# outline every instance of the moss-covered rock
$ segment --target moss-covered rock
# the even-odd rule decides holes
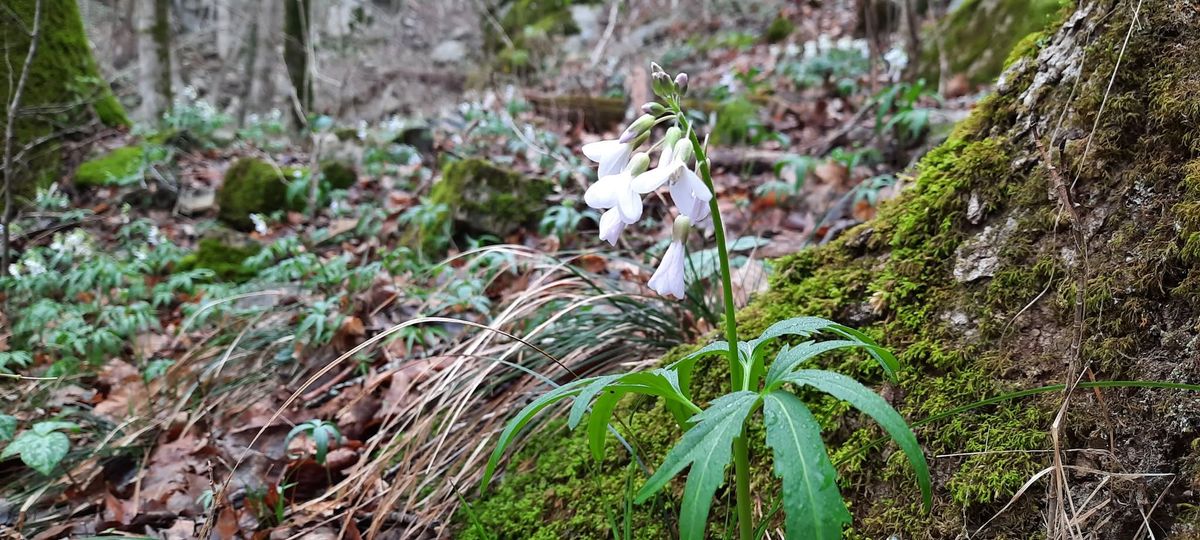
[[[1059,18],[1064,9],[1069,9],[1071,4],[1062,0],[968,0],[963,2],[943,20],[929,31],[922,42],[926,45],[922,58],[922,73],[935,81],[942,65],[950,71],[943,76],[963,74],[973,83],[979,84],[993,82],[1004,67],[1010,51],[1028,35],[1040,31]]]
[[[124,185],[141,180],[146,162],[144,150],[141,146],[129,146],[115,149],[102,156],[91,159],[80,164],[74,175],[74,180],[77,185],[89,186]]]
[[[795,27],[793,23],[786,17],[780,15],[773,19],[766,29],[763,36],[764,40],[768,43],[778,43],[784,41],[793,32]]]
[[[912,422],[1006,392],[1078,379],[1196,381],[1190,362],[1200,356],[1195,330],[1200,324],[1200,267],[1189,245],[1200,245],[1200,135],[1200,107],[1194,98],[1200,85],[1200,23],[1183,3],[1147,2],[1135,23],[1132,6],[1088,2],[1027,56],[1015,59],[996,93],[982,101],[946,142],[921,160],[912,185],[880,210],[878,217],[826,245],[777,260],[770,288],[737,316],[743,339],[753,337],[774,321],[798,315],[826,316],[861,329],[896,351],[903,366],[896,383],[887,382],[873,363],[852,355],[831,356],[816,363],[874,385]],[[855,518],[847,538],[958,538],[964,530],[979,538],[1037,538],[1045,534],[1046,489],[1041,483],[1004,508],[1024,483],[1052,464],[1050,430],[1063,398],[1059,393],[964,412],[918,427],[917,434],[931,459],[935,483],[933,511],[923,511],[906,462],[893,447],[870,445],[880,431],[841,403],[810,399]],[[604,537],[610,534],[606,508],[621,516],[629,455],[613,441],[603,463],[591,463],[582,433],[561,434],[552,423],[513,458],[500,484],[473,504],[473,511],[505,538]],[[1094,470],[1169,473],[1189,479],[1197,463],[1192,443],[1200,426],[1200,394],[1164,390],[1109,389],[1074,393],[1062,426],[1059,447],[1091,451],[1062,453],[1062,462]],[[1150,518],[1165,538],[1194,533],[1193,483],[1145,476],[1130,482],[1099,482],[1104,477],[1068,468],[1070,496],[1074,501],[1113,501],[1102,509],[1103,519],[1082,524],[1097,538],[1130,537],[1145,521],[1145,492],[1162,498]],[[679,434],[669,414],[646,400],[628,400],[619,408],[620,429],[652,469]],[[769,509],[779,495],[760,433],[751,432],[752,489]],[[674,528],[672,512],[682,484],[676,481],[661,504],[634,506],[634,526]],[[716,359],[697,371],[692,386],[702,401],[723,392],[728,373]],[[728,493],[719,491],[709,533],[719,538],[728,517]],[[983,238],[995,264],[974,268]]]
[[[454,231],[474,234],[488,234],[503,238],[523,226],[532,225],[543,213],[547,205],[545,198],[554,191],[554,184],[544,179],[527,177],[514,171],[497,166],[483,159],[473,158],[452,162],[443,167],[441,178],[432,188],[430,198],[434,204],[445,204],[448,208],[448,214],[455,222]]]
[[[343,162],[334,160],[327,160],[321,163],[321,170],[324,180],[332,189],[346,189],[354,185],[357,181],[358,175],[354,167]]]
[[[14,125],[15,149],[38,141],[37,146],[28,154],[15,175],[14,190],[19,194],[30,194],[36,187],[57,179],[62,174],[61,165],[64,161],[62,137],[51,137],[64,126],[79,127],[93,124],[114,127],[129,126],[129,121],[122,107],[113,96],[107,83],[100,78],[81,20],[77,3],[73,0],[42,0],[38,47],[29,71],[20,105],[26,112],[44,108],[51,112],[21,115]],[[5,46],[0,48],[0,96],[11,96],[25,62],[35,10],[35,0],[14,0],[5,2],[4,16],[0,16],[0,35],[7,36]],[[0,119],[8,119],[8,98],[0,99]],[[68,107],[62,104],[84,104]]]
[[[241,158],[226,170],[224,182],[217,193],[217,203],[219,207],[219,218],[239,230],[250,230],[254,226],[250,214],[267,214],[286,208],[287,185],[284,171],[270,163],[254,158]]]
[[[205,269],[212,270],[218,278],[224,281],[243,282],[255,276],[255,271],[246,268],[243,264],[245,260],[258,254],[261,250],[261,245],[248,240],[237,241],[225,240],[214,237],[200,239],[195,250],[182,258],[179,264],[180,270]]]

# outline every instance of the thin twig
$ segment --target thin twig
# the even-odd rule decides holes
[[[12,148],[14,140],[14,118],[19,107],[23,91],[28,78],[32,63],[36,53],[41,19],[41,0],[35,0],[33,27],[30,36],[30,43],[21,73],[11,99],[6,110],[3,167],[4,210],[3,215],[3,246],[0,252],[0,270],[7,269],[10,256],[10,228],[13,211],[12,184]]]

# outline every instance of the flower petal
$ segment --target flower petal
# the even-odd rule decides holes
[[[605,157],[618,151],[621,144],[618,140],[604,140],[590,143],[583,145],[581,149],[585,156],[589,159],[596,162],[601,162]]]
[[[625,228],[625,224],[621,221],[619,212],[615,207],[604,212],[601,216],[599,226],[600,238],[615,246],[620,235]]]
[[[627,188],[625,184],[618,178],[618,174],[617,175],[603,176],[596,182],[589,186],[584,195],[585,203],[590,207],[596,209],[606,209],[615,207],[617,203],[618,192]]]
[[[631,224],[636,222],[641,217],[643,206],[641,196],[631,189],[627,188],[618,192],[617,197],[617,208],[621,216],[622,221],[626,224]]]
[[[706,202],[712,198],[712,194],[708,187],[698,175],[690,169],[684,168],[680,178],[679,182],[688,186],[696,198]]]
[[[643,173],[634,178],[632,189],[638,193],[649,193],[656,190],[666,183],[677,169],[675,166],[669,165],[665,167],[661,166]]]
[[[674,296],[680,299],[685,298],[684,262],[684,247],[681,242],[675,241],[670,244],[659,265],[647,284],[651,289],[664,296]]]
[[[633,149],[632,145],[618,143],[618,147],[611,152],[605,155],[599,162],[598,175],[601,176],[620,174],[628,163],[632,155]]]

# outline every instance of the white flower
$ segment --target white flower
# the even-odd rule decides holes
[[[621,143],[618,139],[611,139],[586,144],[581,148],[586,157],[599,164],[598,177],[602,178],[606,176],[618,174],[628,163],[632,155],[636,142]]]
[[[17,263],[12,263],[8,265],[8,271],[11,276],[15,278],[21,278],[20,267]]]
[[[708,203],[712,197],[712,193],[696,173],[686,166],[686,161],[691,159],[692,153],[691,142],[687,139],[680,139],[673,149],[664,148],[658,167],[640,175],[634,180],[632,188],[639,193],[651,192],[669,182],[672,199],[680,212],[698,224],[702,224],[711,216]]]
[[[626,170],[618,173],[601,177],[599,181],[589,186],[584,195],[585,203],[590,207],[601,210],[614,209],[618,210],[620,220],[625,224],[631,224],[640,219],[642,211],[642,201],[639,193],[632,188],[634,179],[631,173]]]
[[[668,296],[674,296],[679,299],[685,299],[685,259],[686,255],[683,243],[690,228],[691,221],[685,216],[678,216],[673,225],[672,240],[657,269],[648,282],[649,287],[661,295]]]
[[[265,221],[262,216],[256,213],[252,213],[249,217],[253,224],[255,230],[258,234],[263,235],[267,234],[269,230]]]
[[[626,225],[621,219],[617,208],[613,208],[604,212],[601,216],[599,224],[600,234],[601,239],[615,246],[620,235],[623,231]]]

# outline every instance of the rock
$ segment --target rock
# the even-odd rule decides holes
[[[1016,229],[1017,221],[1010,217],[1002,227],[991,225],[986,226],[980,234],[960,245],[956,253],[956,259],[953,274],[956,281],[964,283],[973,281],[986,277],[993,277],[999,265],[999,252],[1005,238]]]
[[[125,185],[141,181],[143,177],[145,166],[145,155],[141,146],[128,146],[115,149],[104,155],[84,162],[76,170],[74,178],[75,184],[81,186],[102,186]]]
[[[184,190],[180,195],[176,203],[176,210],[180,213],[186,215],[194,215],[206,212],[212,209],[215,205],[216,194],[215,190],[204,188],[206,189],[194,189]]]
[[[965,0],[951,10],[947,16],[928,32],[921,41],[925,45],[920,62],[924,76],[937,81],[939,66],[944,65],[949,73],[942,73],[940,78],[947,80],[957,74],[962,74],[972,84],[991,83],[1000,74],[1011,51],[1027,35],[1042,30],[1061,9],[1059,0]]]
[[[554,185],[548,180],[526,177],[514,171],[497,166],[483,159],[474,158],[448,163],[443,169],[441,178],[433,186],[430,197],[432,203],[446,205],[448,217],[452,220],[452,229],[455,233],[486,234],[502,238],[525,226],[534,224],[546,209],[545,197],[554,191]],[[423,245],[430,245],[429,234],[444,234],[440,225],[435,231],[430,228],[421,231]]]
[[[434,48],[430,54],[430,58],[435,62],[445,64],[462,62],[466,58],[467,52],[467,48],[462,42],[454,40],[448,40],[440,43]]]
[[[254,227],[249,214],[267,214],[285,209],[287,185],[286,171],[264,161],[254,158],[241,158],[226,171],[224,182],[217,192],[217,202],[219,206],[219,218],[239,230],[249,231]]]

